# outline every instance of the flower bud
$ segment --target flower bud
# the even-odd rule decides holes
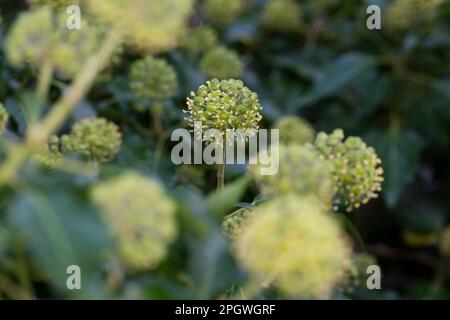
[[[308,143],[313,141],[315,135],[315,131],[311,125],[307,121],[302,118],[295,116],[283,116],[274,124],[274,128],[279,130],[279,142],[282,144],[300,144]]]
[[[112,160],[119,151],[122,139],[118,126],[111,122],[110,122],[103,118],[87,118],[75,124],[72,129],[69,135],[65,135],[61,137],[62,149],[64,153],[69,152],[78,152],[86,154],[90,160],[103,162]]]
[[[192,29],[188,32],[183,43],[183,47],[191,56],[195,56],[201,53],[214,47],[218,44],[218,37],[217,33],[213,28],[206,26],[201,26]]]
[[[296,1],[292,0],[269,0],[266,4],[262,16],[262,22],[264,27],[270,30],[281,32],[287,32],[298,31],[301,25],[302,21],[302,17],[301,10],[299,5]]]
[[[177,90],[177,80],[176,73],[173,67],[164,60],[150,56],[144,58],[133,63],[130,73],[130,85],[131,89],[136,96],[140,98],[155,99],[166,99],[174,96]]]
[[[205,0],[203,4],[203,10],[206,16],[212,23],[220,25],[228,24],[236,20],[243,11],[245,7],[245,0]]]
[[[205,73],[208,77],[213,78],[224,79],[233,78],[237,78],[242,74],[243,65],[238,56],[237,53],[231,50],[224,47],[216,47],[206,52],[200,61],[200,67],[201,71]]]

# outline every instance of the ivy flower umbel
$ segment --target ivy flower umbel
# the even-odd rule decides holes
[[[6,128],[7,123],[9,118],[9,114],[8,113],[4,107],[2,103],[0,103],[0,135],[3,134]]]
[[[44,6],[28,12],[22,13],[13,25],[7,37],[6,44],[6,53],[11,63],[17,66],[24,66],[27,62],[38,68],[48,63],[54,68],[59,75],[65,78],[73,78],[88,58],[97,50],[100,36],[99,30],[91,25],[87,20],[83,20],[83,27],[79,30],[69,30],[66,26],[67,15],[65,11],[59,14],[55,14],[49,6]]]
[[[220,25],[228,24],[236,20],[243,11],[245,7],[245,0],[205,0],[203,4],[203,10],[206,16],[209,20],[215,24]]]
[[[372,147],[368,147],[359,137],[347,137],[344,142],[344,132],[340,129],[336,129],[329,135],[321,131],[317,136],[314,145],[322,158],[330,162],[332,166],[332,171],[335,187],[334,203],[336,211],[340,205],[344,205],[347,211],[351,211],[356,208],[359,208],[362,204],[366,204],[370,199],[377,198],[381,188],[383,169],[380,167],[381,161]]]
[[[239,264],[249,272],[252,281],[258,283],[270,283],[277,287],[283,294],[295,298],[327,298],[335,285],[341,281],[350,265],[350,247],[334,218],[321,210],[322,206],[312,199],[291,195],[285,197],[281,197],[264,204],[256,209],[257,218],[252,221],[234,243],[234,250]]]
[[[274,125],[274,128],[279,130],[279,140],[281,144],[302,144],[312,142],[315,136],[315,130],[307,121],[302,118],[295,116],[284,116],[278,119]]]
[[[103,118],[87,118],[75,124],[69,135],[63,135],[61,138],[62,149],[64,153],[69,152],[77,152],[85,154],[89,157],[90,160],[103,162],[112,160],[119,151],[122,141],[122,137],[118,126],[111,122]]]
[[[137,97],[149,99],[166,99],[174,96],[177,90],[177,78],[176,73],[173,67],[167,63],[164,59],[156,58],[152,56],[148,56],[133,63],[130,73],[130,88]]]
[[[185,38],[183,43],[183,47],[190,55],[195,56],[199,54],[216,46],[218,42],[218,36],[216,31],[212,28],[208,26],[200,26],[189,30]]]
[[[110,227],[117,241],[120,255],[127,266],[135,270],[155,268],[167,254],[169,245],[175,238],[177,231],[175,217],[175,204],[166,194],[158,183],[135,172],[130,171],[112,179],[98,184],[92,190],[92,198],[94,202],[100,209],[104,220]]]
[[[194,122],[198,121],[202,123],[203,128],[208,128],[217,129],[225,135],[228,129],[233,131],[239,129],[250,132],[259,130],[259,123],[262,118],[260,111],[261,109],[257,94],[253,92],[245,86],[241,80],[230,79],[221,81],[214,79],[199,87],[197,93],[191,91],[191,97],[187,99],[187,109],[183,111],[188,114],[187,120],[194,129]]]
[[[302,196],[312,195],[318,198],[329,207],[333,194],[333,184],[330,165],[325,161],[321,160],[315,150],[309,146],[292,144],[290,145],[279,145],[279,170],[277,174],[273,175],[261,175],[261,164],[251,165],[249,167],[252,174],[263,195],[268,196],[277,196],[291,194]]]
[[[240,76],[242,72],[243,65],[239,58],[238,54],[234,51],[220,46],[211,49],[204,53],[204,54],[200,61],[200,70],[211,78],[225,79],[232,78],[236,78]]]
[[[405,30],[419,24],[427,18],[443,1],[441,0],[395,0],[387,6],[385,15],[386,17],[386,23],[387,27],[391,30]]]
[[[186,20],[192,8],[192,0],[110,0],[106,1],[90,0],[85,0],[90,13],[101,20],[111,25],[125,33],[127,41],[131,46],[153,53],[162,52],[177,46],[179,43],[186,28]]]
[[[301,25],[302,19],[301,10],[299,5],[297,1],[291,0],[269,0],[266,4],[262,16],[262,22],[264,27],[270,30],[281,32],[285,32],[298,31]]]
[[[237,239],[244,231],[247,226],[251,223],[255,217],[255,210],[254,212],[255,207],[251,207],[249,208],[241,208],[226,216],[222,224],[222,229],[229,237],[233,239]]]
[[[52,14],[52,11],[49,7],[45,6],[38,9],[27,12],[21,13],[12,26],[5,41],[5,51],[8,58],[11,63],[16,66],[22,66],[26,63],[30,63],[35,66],[41,66],[49,57],[52,42],[55,37]]]
[[[51,168],[55,167],[61,160],[63,156],[63,155],[60,149],[60,143],[59,138],[55,135],[54,135],[50,137],[48,144],[43,145],[42,150],[36,154],[36,156],[37,160],[41,162],[44,166]]]

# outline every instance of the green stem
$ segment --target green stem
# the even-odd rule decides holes
[[[225,166],[225,143],[227,142],[224,142],[222,154],[222,164],[216,164],[218,165],[217,178],[217,190],[220,190],[224,188],[224,184]]]
[[[53,70],[53,66],[50,60],[51,59],[47,59],[42,67],[41,67],[38,80],[37,93],[37,97],[40,103],[43,104],[47,99],[48,93],[50,86],[52,78]]]
[[[86,94],[92,85],[97,75],[106,64],[116,48],[120,43],[122,39],[122,33],[117,30],[112,30],[108,35],[99,51],[88,60],[70,87],[60,100],[53,106],[50,112],[34,130],[30,130],[30,135],[27,137],[33,140],[37,138],[32,136],[38,132],[38,138],[40,138],[40,142],[46,141],[50,135],[58,129],[66,119],[70,113]]]

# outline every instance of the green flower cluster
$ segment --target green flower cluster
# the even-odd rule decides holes
[[[203,4],[203,10],[206,16],[212,23],[220,25],[228,24],[236,20],[240,15],[243,11],[246,5],[245,0],[205,0]]]
[[[220,46],[211,49],[206,52],[203,56],[200,61],[200,70],[206,74],[210,78],[226,79],[231,78],[237,78],[242,74],[243,65],[239,58],[238,54],[234,51]]]
[[[207,50],[208,50],[216,46],[218,42],[218,37],[217,33],[213,28],[206,26],[201,26],[189,30],[187,34],[183,43],[183,47],[191,56],[195,56],[200,54]]]
[[[295,116],[283,116],[274,124],[274,128],[279,130],[279,140],[281,144],[301,144],[313,142],[315,135],[315,130],[307,121],[302,118]]]
[[[87,118],[75,124],[69,134],[61,136],[61,144],[63,153],[77,152],[85,154],[89,157],[90,160],[104,162],[113,159],[119,151],[122,140],[121,134],[117,125],[103,118]]]
[[[327,298],[336,284],[342,281],[350,265],[350,248],[338,224],[332,217],[321,210],[321,205],[313,199],[301,198],[291,195],[278,198],[259,207],[255,210],[258,217],[252,221],[234,243],[234,249],[238,261],[243,268],[248,271],[253,282],[260,284],[271,284],[276,286],[284,295],[295,298]]]
[[[8,113],[4,107],[2,103],[0,103],[0,135],[3,134],[6,128],[7,123],[9,118],[9,114]]]
[[[252,222],[255,215],[255,207],[249,208],[241,208],[230,214],[225,217],[222,225],[222,229],[229,237],[233,239],[237,239],[243,232],[248,225]]]
[[[130,88],[137,97],[149,99],[164,99],[172,97],[175,95],[178,86],[176,73],[173,67],[167,63],[164,59],[156,58],[152,56],[148,56],[133,63],[130,73]]]
[[[275,175],[261,175],[261,164],[250,165],[249,168],[263,195],[268,196],[275,196],[291,194],[302,196],[315,196],[328,206],[333,194],[333,182],[331,178],[331,167],[329,163],[320,159],[316,151],[311,146],[290,144],[292,145],[279,145],[279,172]]]
[[[110,0],[106,1],[90,0],[85,0],[90,13],[104,22],[125,33],[127,37],[127,42],[133,47],[153,53],[162,52],[177,46],[181,40],[186,27],[186,20],[192,9],[192,0]]]
[[[450,226],[447,226],[442,232],[440,236],[439,246],[440,248],[441,253],[446,256],[450,256]]]
[[[301,9],[297,1],[293,0],[269,0],[265,5],[262,17],[262,22],[264,27],[270,30],[281,32],[287,32],[298,31],[300,27],[302,22],[302,18]]]
[[[54,39],[55,38],[52,12],[49,7],[43,7],[29,12],[21,13],[12,26],[5,41],[5,46],[6,54],[11,63],[18,66],[22,66],[27,62],[39,67],[49,58],[51,49],[51,44],[55,42]]]
[[[257,94],[253,92],[245,86],[241,80],[230,79],[221,81],[214,79],[199,87],[197,93],[191,92],[191,98],[187,98],[187,105],[188,109],[183,111],[189,115],[186,119],[193,128],[196,121],[202,122],[203,128],[211,128],[220,130],[224,135],[227,130],[233,130],[240,129],[249,133],[259,130],[259,123],[262,118],[260,111],[261,109]]]
[[[129,171],[108,181],[99,183],[92,190],[92,198],[101,210],[104,220],[110,227],[117,241],[120,255],[127,266],[134,270],[155,268],[167,254],[168,246],[174,239],[176,235],[175,204],[166,194],[158,183],[135,172]]]
[[[43,6],[31,11],[23,13],[16,20],[9,33],[5,43],[6,53],[11,63],[17,66],[22,66],[27,62],[37,67],[41,67],[46,63],[50,63],[60,76],[67,78],[71,78],[77,73],[88,57],[94,53],[98,48],[100,33],[98,29],[91,26],[88,22],[83,20],[83,27],[79,30],[69,30],[66,26],[67,15],[63,12],[55,17],[51,8],[47,6]]]
[[[394,30],[405,30],[417,25],[423,21],[429,15],[434,12],[437,8],[442,2],[442,0],[394,0],[386,9],[386,24],[389,29]]]
[[[373,148],[368,146],[358,137],[347,137],[344,142],[344,132],[340,129],[336,129],[329,135],[321,131],[317,136],[314,145],[322,158],[332,164],[332,173],[335,186],[335,195],[333,200],[336,210],[340,205],[344,205],[347,211],[351,211],[355,208],[367,203],[371,198],[377,198],[381,188],[383,169],[379,166],[381,162]]]
[[[44,145],[41,151],[36,154],[36,156],[37,160],[46,166],[46,167],[53,168],[60,162],[63,156],[63,155],[60,149],[60,142],[59,138],[55,135],[54,135],[49,139],[49,143]]]

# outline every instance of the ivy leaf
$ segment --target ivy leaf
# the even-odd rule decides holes
[[[208,208],[212,213],[218,217],[223,217],[230,209],[234,208],[244,193],[248,184],[250,180],[249,176],[245,176],[225,186],[222,190],[216,191],[208,195],[207,202]]]
[[[389,208],[394,208],[398,201],[405,186],[413,180],[417,169],[420,158],[420,154],[424,144],[422,139],[416,132],[409,130],[403,130],[399,128],[391,128],[388,132],[376,131],[368,135],[367,139],[376,150],[382,161],[382,166],[384,170],[384,174],[385,180],[382,186],[383,190],[382,192],[386,203]]]
[[[365,249],[365,245],[361,235],[357,229],[354,226],[347,216],[341,213],[337,213],[334,215],[336,218],[341,224],[358,242],[360,246],[364,251]]]

